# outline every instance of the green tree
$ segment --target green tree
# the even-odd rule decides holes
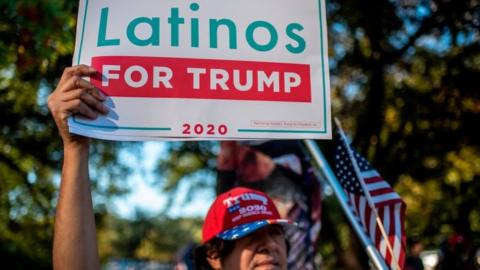
[[[476,245],[480,244],[480,214],[478,206],[478,195],[480,191],[480,151],[479,142],[480,103],[478,87],[480,83],[480,6],[477,0],[458,1],[436,0],[387,0],[345,1],[327,0],[333,114],[341,119],[349,133],[353,135],[354,145],[362,152],[407,201],[407,234],[421,236],[429,248],[437,248],[445,237],[454,232],[462,233]],[[328,198],[325,203],[321,249],[327,268],[338,269],[367,269],[366,258],[357,239],[345,223],[343,216],[338,214],[338,206]],[[190,142],[188,147],[176,147],[169,153],[179,159],[184,155],[205,154],[201,145],[192,147]],[[182,178],[181,171],[173,164],[168,164],[170,170],[178,172],[174,178],[169,178],[173,184]],[[324,151],[331,155],[332,142],[320,142]]]
[[[2,0],[0,4],[0,69],[0,165],[0,255],[3,259],[3,265],[18,269],[51,269],[51,244],[56,196],[56,186],[62,161],[62,149],[57,132],[46,105],[46,98],[54,88],[64,68],[70,65],[74,46],[74,37],[77,3],[73,1],[54,0],[50,1]],[[96,192],[99,197],[106,198],[111,195],[126,191],[121,188],[123,176],[128,168],[118,161],[117,147],[107,143],[94,143],[92,164],[96,172],[93,176]],[[117,179],[100,185],[96,180],[101,177],[105,179]]]
[[[479,211],[475,194],[479,193],[479,153],[478,129],[474,127],[479,120],[480,104],[477,86],[480,82],[480,44],[479,40],[480,8],[478,1],[419,1],[330,1],[332,64],[334,109],[354,135],[354,144],[373,161],[374,166],[392,183],[407,202],[407,234],[421,236],[429,248],[437,248],[444,238],[455,231],[463,234],[478,245],[480,238],[478,224]]]
[[[168,262],[172,260],[174,254],[184,245],[190,243],[199,243],[201,236],[200,228],[203,221],[201,218],[172,218],[163,215],[152,217],[139,212],[132,220],[118,218],[118,217],[108,214],[102,217],[102,226],[98,233],[99,237],[99,243],[100,255],[103,261],[113,257],[132,258]]]

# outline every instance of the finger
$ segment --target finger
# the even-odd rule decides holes
[[[83,65],[78,65],[70,67],[65,68],[59,83],[60,84],[65,81],[66,81],[73,76],[80,76],[78,77],[89,76],[94,75],[97,71],[92,67],[85,65],[81,64]]]
[[[96,98],[102,101],[105,101],[106,100],[106,96],[105,95],[100,89],[95,87],[96,88],[91,89],[90,94],[94,96]]]
[[[66,102],[78,99],[82,101],[89,106],[94,109],[103,114],[107,114],[109,110],[108,109],[103,103],[103,100],[98,100],[95,96],[91,94],[89,90],[81,89],[74,89],[63,94],[62,99],[63,102]]]
[[[61,95],[60,100],[64,102],[70,101],[76,99],[80,99],[80,98],[85,91],[88,91],[84,89],[73,89],[73,90],[66,92]]]
[[[93,119],[97,118],[98,114],[81,100],[80,99],[76,99],[65,103],[65,110],[70,113],[76,113],[88,118]]]
[[[93,89],[74,89],[70,91],[63,93],[62,94],[60,100],[63,101],[69,101],[75,99],[81,98],[81,96],[85,93],[87,93],[91,95],[100,101],[105,101],[106,97],[105,96],[99,89],[95,88]]]
[[[81,95],[80,97],[82,101],[90,107],[93,108],[103,114],[107,114],[108,112],[108,108],[104,105],[102,101],[99,100],[95,97],[89,92],[88,91],[84,91]]]
[[[95,86],[91,83],[85,80],[78,76],[75,76],[71,77],[59,87],[59,91],[61,92],[65,92],[70,91],[74,89],[78,89],[81,88],[89,90],[95,88]]]

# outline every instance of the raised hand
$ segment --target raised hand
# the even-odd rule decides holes
[[[106,99],[103,93],[92,84],[82,77],[94,75],[97,71],[91,67],[84,65],[76,65],[78,66],[69,67],[65,69],[58,85],[54,91],[48,98],[48,106],[52,114],[65,145],[75,143],[88,144],[88,139],[84,137],[70,134],[68,130],[67,120],[73,113],[91,119],[95,119],[100,114],[104,114],[108,113],[108,108],[102,103]]]

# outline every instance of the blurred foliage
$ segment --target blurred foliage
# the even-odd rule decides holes
[[[449,0],[327,0],[333,114],[341,119],[345,128],[353,137],[354,144],[395,187],[407,203],[407,234],[419,236],[428,248],[437,248],[444,238],[454,232],[462,233],[476,245],[480,244],[480,210],[478,206],[480,190],[480,131],[478,127],[480,108],[480,9],[478,0],[453,1]],[[59,177],[62,155],[60,141],[45,104],[46,98],[55,86],[64,67],[70,65],[73,51],[77,1],[53,0],[47,1],[1,0],[0,6],[0,133],[0,257],[5,258],[3,263],[17,269],[49,269],[53,219],[56,194],[55,178]],[[121,220],[97,209],[100,251],[104,259],[110,256],[166,259],[180,241],[190,241],[190,225],[198,228],[200,221],[178,221],[164,218],[150,219],[140,216],[133,220]],[[169,143],[169,154],[160,161],[158,173],[166,178],[158,183],[174,198],[183,183],[187,184],[190,199],[200,190],[213,189],[215,184],[204,179],[212,179],[217,144],[213,142],[191,143]],[[324,203],[322,238],[320,248],[325,269],[366,269],[366,260],[357,239],[351,231],[335,201],[330,196]],[[118,150],[125,144],[97,142],[93,145],[92,166],[95,197],[104,203],[111,196],[127,192],[128,166],[123,164]],[[321,146],[329,156],[332,145],[330,141],[322,141]],[[128,151],[135,151],[137,145],[128,145]]]
[[[480,245],[479,215],[480,173],[480,128],[480,98],[480,5],[478,0],[455,1],[441,0],[368,0],[364,1],[346,0],[328,0],[327,7],[333,116],[339,117],[348,133],[353,134],[354,145],[371,160],[374,165],[405,199],[408,205],[406,227],[408,236],[420,236],[427,248],[438,248],[442,241],[454,232],[462,233],[474,245]],[[322,238],[320,248],[325,269],[367,269],[366,258],[358,241],[347,227],[338,207],[327,197],[324,208]],[[212,155],[211,148],[189,142],[187,146],[175,146],[170,153],[177,159],[195,153]],[[319,142],[331,161],[331,142]],[[168,183],[179,183],[182,177],[177,174]],[[173,164],[167,162],[169,170],[180,172]],[[191,169],[184,175],[192,175]]]
[[[62,148],[57,131],[47,109],[46,98],[54,88],[64,68],[70,65],[74,46],[74,36],[77,7],[76,1],[53,0],[48,1],[2,0],[0,4],[0,77],[0,144],[0,255],[3,265],[10,269],[51,269],[51,249],[56,196],[57,192],[55,182],[59,177],[62,160]],[[130,169],[118,161],[117,147],[110,143],[96,143],[92,148],[92,164],[94,169],[93,180],[95,193],[104,198],[127,192],[122,186],[122,178]],[[101,176],[104,183],[96,181]]]
[[[397,1],[328,1],[330,54],[333,113],[342,120],[346,129],[353,135],[354,145],[369,158],[382,175],[391,182],[407,203],[407,214],[406,227],[408,236],[418,236],[428,248],[438,248],[444,239],[455,232],[461,233],[476,246],[480,246],[480,232],[478,228],[480,180],[480,145],[478,124],[480,120],[480,91],[480,4],[477,0],[457,1],[435,0],[401,0]],[[322,235],[327,243],[339,233],[331,233]],[[344,263],[336,262],[335,268],[355,269]],[[326,252],[325,257],[335,255]]]
[[[196,142],[172,142],[167,145],[167,151],[168,155],[160,159],[157,172],[161,177],[158,178],[157,184],[162,187],[165,192],[167,192],[169,198],[166,209],[170,207],[177,195],[180,189],[180,183],[188,181],[187,188],[187,192],[192,195],[184,197],[186,200],[182,203],[187,203],[192,200],[195,196],[199,194],[206,189],[211,190],[215,190],[215,181],[210,181],[215,179],[216,154],[219,150],[218,143],[213,141],[205,141],[200,143]]]
[[[166,262],[172,261],[174,254],[184,245],[188,243],[198,243],[201,238],[201,225],[204,221],[200,218],[172,218],[165,216],[151,217],[141,212],[137,212],[137,214],[130,220],[119,218],[113,215],[107,214],[103,216],[97,224],[99,228],[98,233],[99,248],[101,260],[105,261],[112,258],[133,258]]]

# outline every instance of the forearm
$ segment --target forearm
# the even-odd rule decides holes
[[[95,223],[90,188],[88,168],[88,145],[76,145],[64,148],[64,160],[62,172],[62,177],[58,202],[56,213],[53,254],[54,269],[58,270],[67,269],[99,269],[99,262],[97,246]]]

